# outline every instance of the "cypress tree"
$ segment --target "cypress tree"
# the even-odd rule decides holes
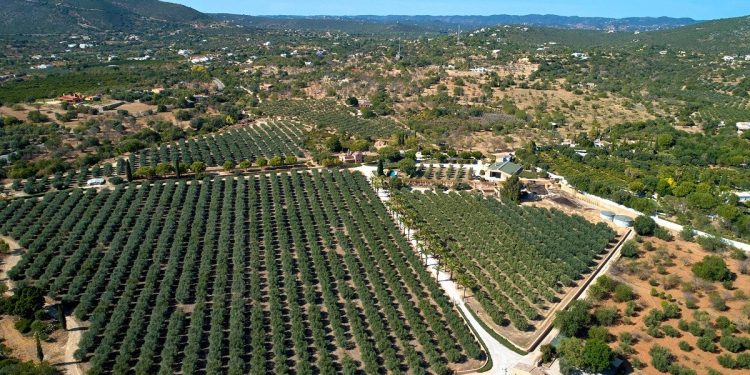
[[[174,165],[174,167],[176,175],[177,178],[181,178],[181,172],[180,168],[179,157],[175,160]]]
[[[131,165],[129,160],[126,160],[126,177],[128,182],[131,182],[133,179]]]
[[[67,330],[66,321],[64,311],[62,304],[63,303],[59,303],[57,306],[57,317],[59,321],[60,325],[62,329]]]
[[[383,176],[384,174],[384,163],[382,159],[379,159],[377,167],[377,176]]]
[[[41,343],[38,332],[36,335],[35,333],[36,343],[36,347],[37,357],[40,362],[41,362],[44,360],[44,356],[42,347]]]

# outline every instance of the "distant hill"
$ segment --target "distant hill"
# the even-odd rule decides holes
[[[570,29],[629,31],[648,31],[675,28],[700,22],[689,18],[647,17],[618,19],[595,17],[574,17],[551,15],[526,15],[522,16],[506,15],[476,16],[372,16],[368,15],[356,16],[252,16],[216,14],[215,17],[221,20],[236,22],[242,24],[270,28],[285,28],[319,30],[324,29],[357,32],[356,26],[367,27],[361,32],[369,32],[377,25],[390,27],[390,30],[447,32],[456,30],[460,26],[467,30],[484,27],[500,25],[523,25]]]
[[[708,21],[674,29],[642,34],[638,36],[637,43],[646,43],[654,45],[683,50],[694,50],[712,53],[750,55],[750,16]]]
[[[154,0],[1,0],[0,5],[0,34],[49,34],[79,32],[85,30],[112,30],[129,31],[143,27],[213,21],[210,17],[186,6]]]

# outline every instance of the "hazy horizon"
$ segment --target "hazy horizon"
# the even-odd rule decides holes
[[[750,0],[727,0],[708,3],[702,0],[635,0],[626,2],[606,3],[588,0],[570,0],[563,3],[552,0],[540,0],[532,3],[522,0],[467,0],[459,2],[444,0],[416,0],[405,3],[395,0],[382,0],[376,3],[350,2],[331,0],[304,2],[289,0],[280,0],[256,3],[242,0],[164,0],[189,6],[206,13],[225,13],[261,16],[362,16],[366,15],[381,16],[440,16],[545,15],[616,18],[650,17],[691,18],[697,20],[706,20],[744,16],[750,14]]]

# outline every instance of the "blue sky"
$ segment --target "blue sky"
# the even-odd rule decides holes
[[[750,15],[750,0],[374,0],[215,0],[166,0],[187,5],[204,12],[261,15],[383,15],[391,14],[404,15],[433,15],[552,14],[571,16],[595,16],[620,18],[624,17],[649,16],[690,17],[696,19],[714,19]]]

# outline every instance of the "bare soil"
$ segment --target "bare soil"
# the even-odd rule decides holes
[[[694,311],[687,308],[685,302],[688,297],[695,298],[698,310],[707,312],[712,323],[720,316],[725,316],[735,323],[739,329],[745,331],[736,333],[737,336],[750,337],[747,330],[750,307],[748,300],[750,293],[750,275],[740,273],[741,261],[730,258],[728,253],[720,254],[725,260],[729,269],[738,275],[734,285],[734,290],[727,290],[719,283],[708,283],[694,277],[690,267],[709,253],[696,244],[678,239],[668,242],[653,238],[643,239],[652,243],[654,250],[648,251],[641,248],[641,258],[634,260],[621,259],[610,272],[613,278],[631,285],[638,295],[637,302],[641,309],[637,316],[633,318],[630,324],[622,323],[609,329],[616,336],[623,332],[631,332],[636,337],[641,337],[634,346],[635,356],[643,363],[650,363],[649,349],[656,344],[666,347],[677,357],[677,363],[696,370],[700,374],[706,374],[709,367],[726,374],[747,374],[746,370],[730,370],[719,365],[717,359],[719,355],[730,353],[718,344],[716,353],[704,352],[697,347],[697,338],[688,332],[679,331],[682,336],[678,338],[655,338],[647,335],[643,319],[652,308],[660,308],[664,299],[650,295],[653,287],[658,292],[668,293],[682,309],[682,319],[690,322],[694,320]],[[725,299],[728,310],[721,312],[712,307],[708,296],[709,292],[716,292]],[[675,276],[681,283],[691,284],[695,289],[678,285],[665,289],[665,278]],[[686,341],[693,349],[689,352],[682,351],[677,345],[682,340]],[[625,307],[624,303],[617,304],[608,300],[604,305],[617,307],[622,313]],[[659,374],[653,367],[648,366],[640,370],[646,374]],[[676,328],[678,320],[673,319],[664,323]],[[657,264],[665,268],[663,274],[658,273]],[[651,278],[660,284],[654,287],[650,283]]]

